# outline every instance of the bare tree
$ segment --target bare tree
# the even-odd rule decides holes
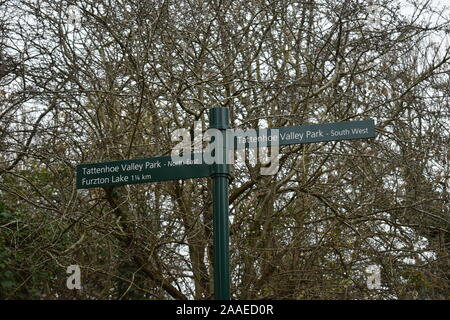
[[[174,146],[169,134],[176,128],[193,128],[194,121],[207,122],[207,110],[215,105],[229,108],[233,127],[254,128],[264,124],[270,127],[374,118],[378,137],[369,141],[343,141],[282,147],[279,172],[273,176],[260,176],[259,165],[247,161],[234,166],[230,195],[232,292],[236,299],[327,299],[406,298],[443,299],[449,292],[449,106],[449,21],[429,2],[417,3],[412,15],[407,15],[391,0],[377,6],[375,19],[363,1],[179,1],[85,1],[81,2],[10,1],[3,4],[13,15],[7,27],[2,23],[0,47],[1,96],[0,111],[1,138],[0,199],[13,212],[20,212],[19,230],[11,227],[10,220],[0,223],[7,233],[7,251],[30,257],[25,264],[10,263],[18,284],[6,292],[5,298],[31,294],[29,288],[40,288],[34,295],[41,298],[154,299],[210,299],[213,291],[211,183],[204,179],[76,191],[74,183],[75,166],[81,163],[164,155]],[[84,291],[74,293],[65,288],[65,268],[72,263],[82,266]],[[365,269],[371,265],[381,266],[382,288],[369,291]]]

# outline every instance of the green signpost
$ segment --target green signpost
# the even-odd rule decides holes
[[[229,109],[219,107],[210,109],[209,116],[211,129],[219,130],[221,139],[226,142],[222,144],[222,152],[223,158],[216,162],[211,164],[206,163],[202,155],[192,153],[181,160],[173,161],[171,156],[135,159],[78,165],[76,169],[77,173],[76,184],[78,189],[113,186],[184,179],[211,177],[213,184],[213,222],[214,244],[214,291],[215,299],[224,300],[230,300],[229,240],[229,189],[230,167],[226,160],[228,151],[251,147],[268,146],[275,144],[284,145],[358,139],[375,138],[375,128],[373,120],[356,121],[348,121],[335,123],[317,124],[264,129],[249,130],[234,132],[229,128]],[[228,139],[228,135],[232,135],[232,139]],[[233,143],[232,147],[226,144]]]
[[[211,178],[213,179],[213,229],[214,265],[214,289],[215,299],[220,300],[230,300],[230,282],[229,259],[229,189],[230,165],[226,164],[227,148],[226,143],[223,143],[222,158],[219,163],[212,164]],[[229,127],[229,109],[217,107],[210,109],[210,128],[221,130],[222,141],[226,141],[226,132]]]

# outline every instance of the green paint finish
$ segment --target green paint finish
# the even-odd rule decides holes
[[[230,300],[230,269],[229,246],[229,174],[214,174],[213,179],[213,225],[214,265],[214,296],[216,300]]]
[[[229,192],[230,164],[211,164],[211,176],[213,183],[213,234],[214,256],[214,296],[216,300],[230,300],[230,271],[229,248]],[[210,128],[215,128],[220,130],[223,140],[229,127],[229,112],[228,108],[217,107],[210,109]],[[226,151],[226,144],[223,144],[223,154],[225,157]]]
[[[90,188],[112,186],[174,180],[206,177],[210,176],[210,166],[202,163],[201,157],[198,161],[198,154],[192,154],[191,159],[184,162],[176,161],[172,161],[171,156],[167,156],[150,158],[145,158],[117,161],[88,164],[82,164],[77,166],[77,189],[85,189]]]

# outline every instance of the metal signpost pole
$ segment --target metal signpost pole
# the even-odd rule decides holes
[[[226,131],[229,127],[229,112],[228,108],[216,107],[209,110],[210,124],[210,128],[218,129],[222,134],[223,144],[222,161],[211,165],[211,175],[213,186],[213,219],[214,249],[214,295],[216,300],[230,300],[230,278],[229,255],[229,187],[230,165],[226,163],[227,151],[226,140]]]

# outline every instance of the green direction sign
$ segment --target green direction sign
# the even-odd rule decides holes
[[[85,189],[90,188],[112,186],[174,180],[206,177],[210,176],[210,166],[201,162],[192,153],[191,160],[183,161],[172,161],[171,156],[167,156],[150,158],[145,158],[117,161],[88,164],[82,164],[77,166],[77,189]]]
[[[235,149],[239,149],[248,147],[252,145],[256,146],[263,145],[269,146],[277,142],[280,145],[285,145],[320,142],[358,139],[375,138],[375,129],[374,120],[364,120],[362,121],[349,121],[333,123],[319,124],[314,124],[266,129],[250,130],[243,130],[234,133],[234,145]]]
[[[77,188],[80,189],[152,182],[207,177],[211,175],[210,164],[205,163],[203,154],[193,153],[186,161],[172,161],[171,156],[156,157],[88,164],[77,165]],[[351,121],[334,123],[305,125],[266,129],[251,130],[227,130],[230,139],[234,139],[234,149],[238,149],[262,146],[269,146],[277,142],[280,146],[284,145],[344,140],[371,138],[375,137],[375,129],[373,119],[363,121]]]

